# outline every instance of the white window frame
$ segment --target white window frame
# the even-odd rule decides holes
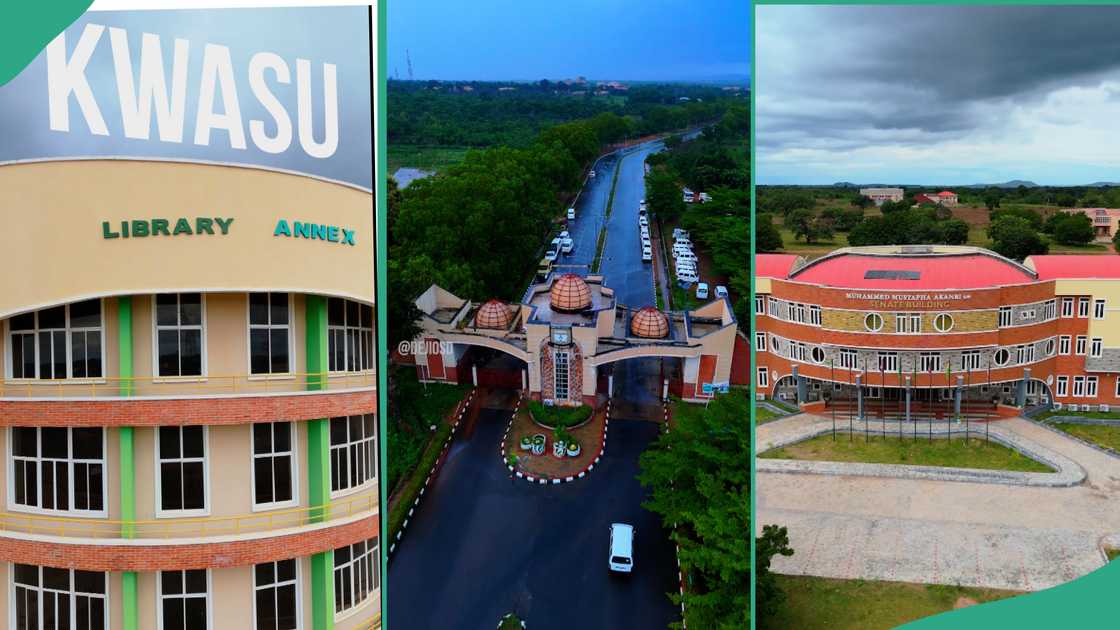
[[[759,366],[757,369],[757,387],[764,389],[769,387],[769,371],[767,367],[763,366]]]
[[[1034,319],[1037,314],[1037,308],[1021,309],[1019,315],[1019,319],[1022,320]]]
[[[872,312],[864,315],[863,322],[866,331],[871,332],[879,332],[885,327],[885,318],[879,313]],[[877,328],[872,328],[870,324],[872,317],[878,318],[879,324]]]
[[[276,564],[280,562],[292,561],[295,566],[295,575],[294,582],[276,580],[273,584],[263,587],[257,584],[256,565],[249,565],[252,572],[252,597],[251,601],[252,611],[253,628],[258,628],[256,597],[258,591],[268,589],[278,590],[280,586],[291,584],[295,586],[296,630],[300,630],[304,627],[302,599],[303,599],[301,572],[301,558],[294,558],[258,563],[256,564]]]
[[[366,306],[373,307],[352,299],[329,297],[327,301],[327,319],[328,339],[327,343],[328,361],[328,377],[337,375],[370,373],[376,370],[377,362],[376,351],[376,322],[377,314],[374,308],[371,314],[371,329],[364,328],[361,324],[361,309]],[[370,346],[370,368],[359,367],[355,370],[348,370],[350,348],[347,338],[351,331],[357,331],[359,350],[366,331],[371,331]],[[343,347],[342,369],[330,370],[330,362],[332,358],[330,351],[330,344],[335,332],[341,332]],[[333,298],[343,302],[344,325],[330,324],[330,302]],[[359,309],[358,322],[352,325],[349,321],[348,306],[351,302],[357,304]],[[361,355],[355,363],[361,364]]]
[[[1073,317],[1074,311],[1074,298],[1070,297],[1063,297],[1062,300],[1061,313],[1061,317],[1065,318],[1069,318]]]
[[[288,304],[288,323],[284,325],[271,324],[271,310],[269,309],[269,324],[252,324],[251,319],[251,295],[256,294],[263,294],[270,298],[273,293],[286,293],[279,291],[272,292],[266,291],[245,293],[246,352],[246,372],[249,380],[289,380],[295,378],[297,360],[296,356],[295,329],[295,302],[293,293],[287,292]],[[288,333],[288,370],[283,372],[253,373],[252,368],[252,354],[251,331],[255,329],[268,330],[286,328]]]
[[[1009,306],[1003,306],[999,308],[998,315],[998,328],[1012,327],[1013,323],[1013,309]]]
[[[812,346],[809,351],[809,357],[812,363],[820,365],[824,364],[827,359],[827,354],[824,349],[820,346]],[[820,352],[820,360],[815,356],[818,351]]]
[[[1120,378],[1117,378],[1115,382],[1115,395],[1120,398]]]
[[[1080,335],[1076,337],[1075,346],[1075,354],[1083,356],[1086,355],[1087,342],[1088,336]]]
[[[1060,335],[1058,339],[1058,355],[1069,355],[1071,352],[1071,348],[1072,336],[1068,335]]]
[[[1087,318],[1089,315],[1089,305],[1090,299],[1087,297],[1079,297],[1078,300],[1078,318]]]
[[[1056,299],[1050,299],[1043,303],[1043,319],[1046,321],[1051,321],[1057,318],[1057,303]]]
[[[755,315],[765,315],[765,297],[760,295],[755,297]]]
[[[277,422],[266,423],[274,428],[276,424],[285,423],[289,425],[290,437],[290,451],[285,453],[291,458],[291,473],[292,499],[287,501],[266,503],[257,503],[255,494],[256,488],[255,464],[257,459],[272,458],[285,452],[277,453],[273,451],[268,454],[262,455],[256,453],[253,433],[256,423],[248,425],[249,432],[251,493],[253,503],[252,512],[268,511],[276,509],[296,506],[299,502],[299,488],[300,480],[299,465],[300,453],[297,440],[298,436],[297,422],[291,421],[275,421]]]
[[[156,427],[153,454],[154,467],[153,476],[155,487],[155,513],[157,519],[170,518],[181,518],[197,516],[209,516],[212,504],[210,466],[211,449],[209,443],[209,425],[182,425],[186,426],[201,426],[203,430],[203,455],[201,459],[203,466],[203,488],[204,508],[199,509],[166,510],[162,508],[162,492],[161,463],[165,461],[182,463],[199,459],[182,457],[164,460],[160,458],[159,427]]]
[[[1105,314],[1106,302],[1104,299],[1095,299],[1093,307],[1093,319],[1102,320],[1105,318]]]
[[[1069,391],[1068,387],[1069,385],[1069,376],[1061,375],[1056,377],[1055,397],[1068,397]],[[1120,390],[1120,380],[1118,380],[1118,390]]]
[[[557,350],[553,355],[553,397],[557,400],[570,400],[571,388],[571,367],[570,363],[571,359],[570,352],[566,350]],[[560,382],[561,364],[563,367],[563,396],[560,395],[561,389]],[[563,356],[563,361],[559,360]]]
[[[356,493],[377,484],[378,480],[378,445],[377,441],[378,429],[376,418],[374,418],[374,424],[372,434],[355,442],[350,435],[349,430],[350,418],[357,416],[362,418],[363,427],[365,422],[364,416],[369,414],[356,414],[349,416],[336,416],[328,419],[328,443],[330,462],[331,487],[330,498],[334,499]],[[348,469],[353,466],[353,459],[348,452],[354,444],[371,443],[370,466],[371,476],[357,485],[345,487],[338,490],[333,490],[334,481],[333,468],[334,452],[339,449],[347,452]],[[331,444],[329,423],[335,418],[345,418],[347,426],[347,443],[339,445]],[[350,477],[347,475],[347,484]]]
[[[1073,381],[1072,396],[1076,398],[1084,397],[1085,385],[1085,376],[1074,376]]]
[[[956,321],[950,313],[941,312],[934,315],[932,319],[932,325],[935,331],[942,333],[947,333],[953,330]],[[948,321],[948,326],[944,327],[938,326],[938,320],[945,317]]]
[[[103,627],[107,629],[111,627],[112,612],[111,594],[112,590],[111,573],[99,571],[84,571],[88,573],[103,573],[105,582],[105,592],[100,594],[76,590],[75,579],[75,573],[79,569],[60,569],[68,572],[70,585],[67,592],[70,600],[70,612],[69,616],[72,625],[76,620],[76,601],[78,596],[103,599],[104,622]],[[39,585],[35,587],[19,585],[24,588],[34,589],[38,594],[38,617],[41,626],[43,618],[43,596],[44,590],[53,593],[61,592],[54,589],[47,589],[43,584],[43,569],[48,567],[27,563],[7,562],[8,576],[7,591],[8,595],[9,611],[7,615],[8,628],[16,628],[16,583],[15,568],[17,564],[36,567],[38,571],[38,579]]]
[[[75,478],[74,465],[82,463],[97,463],[97,460],[79,459],[73,457],[73,429],[82,427],[66,427],[68,444],[68,457],[66,461],[68,469],[68,509],[62,510],[23,505],[16,502],[15,487],[15,465],[17,457],[13,453],[14,443],[13,434],[16,427],[10,426],[7,429],[7,506],[12,512],[79,518],[107,518],[109,510],[109,471],[107,428],[101,426],[102,440],[102,489],[101,487],[103,510],[79,510],[74,508],[74,482]],[[42,486],[41,463],[43,459],[41,429],[50,427],[26,427],[37,429],[37,455],[35,461],[38,488],[41,498]],[[21,456],[17,459],[29,459]]]
[[[1011,352],[1011,351],[1004,347],[1000,347],[995,350],[992,357],[993,365],[997,367],[1005,367],[1013,365],[1012,360],[1014,357]],[[995,358],[998,357],[1000,352],[1004,352],[1007,356],[1007,360],[1001,363]]]
[[[72,303],[65,304],[65,325],[64,330],[66,347],[66,377],[62,379],[39,379],[39,361],[38,357],[39,341],[38,312],[54,307],[37,309],[33,312],[35,319],[35,328],[30,331],[18,331],[20,335],[31,333],[33,338],[35,376],[15,378],[14,373],[13,353],[14,349],[13,335],[17,333],[11,329],[12,316],[3,321],[4,357],[4,380],[22,383],[56,383],[60,382],[79,383],[106,383],[107,364],[106,331],[107,321],[104,299],[99,299],[101,316],[100,334],[101,338],[100,348],[101,376],[93,377],[73,377],[73,348],[71,332],[88,332],[98,329],[90,327],[71,327],[70,307]],[[76,300],[82,302],[88,300]]]
[[[1094,375],[1086,376],[1085,389],[1085,396],[1088,398],[1096,398],[1097,396],[1099,381],[1098,376]]]
[[[766,352],[767,348],[766,333],[764,332],[755,332],[755,352]]]
[[[822,324],[822,311],[820,305],[809,305],[809,324],[815,326],[820,327]]]
[[[1095,358],[1100,358],[1103,353],[1103,338],[1092,338],[1090,342],[1090,352],[1089,356]]]
[[[915,334],[921,332],[921,313],[896,313],[896,332],[904,334]]]
[[[967,371],[980,371],[982,368],[982,353],[978,350],[968,350],[961,353],[962,365],[962,370]]]
[[[1043,356],[1046,357],[1054,356],[1056,353],[1057,346],[1055,337],[1051,337],[1046,339],[1043,346],[1044,350]]]
[[[892,373],[898,371],[899,359],[899,355],[897,352],[889,351],[880,351],[877,355],[877,362],[876,364],[880,373]],[[884,367],[884,359],[888,365],[888,367]]]
[[[156,571],[157,583],[155,592],[156,602],[156,610],[157,626],[158,630],[164,630],[163,621],[163,608],[162,604],[164,599],[187,599],[186,595],[178,595],[164,596],[162,588],[162,575],[163,571]],[[207,629],[197,629],[199,630],[211,630],[214,628],[213,617],[214,608],[212,600],[213,587],[212,584],[212,572],[210,568],[203,569],[206,573],[206,585],[207,589],[203,598],[206,602]],[[185,590],[185,571],[178,571],[184,573],[184,592]],[[195,596],[193,598],[199,598]]]
[[[207,294],[199,291],[201,316],[200,325],[174,326],[161,326],[157,324],[157,294],[153,294],[150,299],[151,313],[151,352],[153,383],[205,381],[208,377],[208,353]],[[199,328],[201,332],[201,375],[159,375],[159,330],[172,328],[179,330]],[[196,293],[193,291],[163,293],[167,295],[181,295],[185,293]]]
[[[844,369],[853,370],[858,368],[858,352],[850,349],[840,349],[838,352],[838,366]],[[850,358],[850,362],[846,360]],[[851,363],[847,365],[846,363]]]
[[[941,357],[940,353],[934,352],[921,352],[919,355],[919,372],[926,373],[941,372]],[[934,367],[930,368],[928,364],[932,362]]]
[[[337,611],[337,600],[334,616],[336,622],[353,615],[375,600],[374,594],[381,589],[380,563],[379,559],[380,551],[380,541],[378,535],[364,541],[368,548],[361,558],[368,557],[372,570],[372,578],[373,582],[368,596],[360,602],[355,600],[354,605],[348,609]],[[338,584],[338,574],[342,568],[349,567],[351,571],[351,577],[350,585],[353,589],[354,578],[357,574],[359,560],[351,556],[350,561],[342,565],[335,565],[332,569],[333,583]],[[332,555],[338,549],[334,549],[330,551]]]

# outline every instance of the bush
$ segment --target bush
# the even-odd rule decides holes
[[[498,627],[498,630],[522,630],[521,620],[514,613],[509,613],[503,617]]]
[[[1049,248],[1039,233],[1034,230],[1026,219],[1014,216],[1003,216],[992,223],[988,229],[988,234],[994,243],[992,249],[1001,255],[1011,259],[1022,260],[1030,255],[1047,253]]]
[[[1068,245],[1086,245],[1094,239],[1095,234],[1092,222],[1089,217],[1083,214],[1064,214],[1064,218],[1054,222],[1053,229],[1053,237],[1057,242]]]
[[[576,407],[560,406],[547,406],[537,401],[529,401],[527,407],[534,420],[539,423],[550,428],[563,428],[575,426],[581,424],[590,418],[592,411],[592,407],[581,405]]]
[[[768,214],[761,214],[756,217],[757,230],[755,235],[756,241],[756,248],[758,252],[772,252],[780,250],[784,247],[781,235],[778,229],[773,223],[772,216]]]

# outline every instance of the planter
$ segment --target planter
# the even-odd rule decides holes
[[[531,450],[533,446],[533,440],[531,436],[523,436],[520,440],[520,448],[524,450]]]
[[[581,452],[581,448],[579,443],[574,441],[566,446],[566,452],[567,456],[571,457],[575,457],[579,456]]]
[[[555,440],[553,443],[553,452],[554,456],[561,458],[565,456],[566,446],[564,440]]]
[[[544,453],[547,441],[546,435],[537,433],[532,438],[532,447],[531,452],[535,455],[541,455]]]

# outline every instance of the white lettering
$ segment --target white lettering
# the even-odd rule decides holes
[[[277,82],[283,84],[290,84],[291,80],[289,68],[282,58],[274,53],[262,52],[252,56],[249,66],[249,81],[252,92],[272,117],[276,125],[276,134],[272,138],[267,135],[263,121],[254,119],[249,121],[250,136],[255,144],[263,151],[270,153],[280,153],[288,149],[292,140],[292,124],[287,111],[271,91],[265,81],[264,69],[273,69]]]
[[[170,99],[167,92],[162,53],[159,35],[143,32],[140,56],[139,81],[139,93],[135,90],[126,30],[110,26],[109,30],[125,137],[147,140],[150,136],[151,112],[153,103],[156,111],[159,136],[162,141],[180,143],[183,139],[189,43],[186,39],[175,39],[172,70],[172,88]]]
[[[339,136],[337,88],[336,79],[336,68],[334,64],[323,63],[324,97],[324,139],[322,143],[316,143],[313,134],[313,117],[311,91],[311,64],[307,59],[297,59],[298,120],[300,144],[308,155],[317,158],[327,158],[334,154],[337,149]]]
[[[208,147],[211,129],[223,129],[228,132],[232,149],[246,149],[246,144],[242,120],[233,73],[229,47],[207,43],[204,49],[203,62],[194,143]],[[220,84],[223,107],[223,113],[219,114],[213,111],[216,83]]]
[[[88,127],[93,134],[107,136],[109,133],[85,74],[86,67],[104,29],[102,25],[86,24],[70,59],[66,58],[65,32],[60,34],[48,44],[46,51],[49,106],[49,122],[51,130],[67,132],[70,130],[69,119],[69,95],[73,93]]]

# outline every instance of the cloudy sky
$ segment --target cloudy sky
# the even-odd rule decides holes
[[[862,183],[964,184],[1030,180],[1040,184],[1067,185],[1120,180],[1120,7],[814,6],[759,5],[756,15],[756,110],[757,176],[760,184],[853,182]]]

